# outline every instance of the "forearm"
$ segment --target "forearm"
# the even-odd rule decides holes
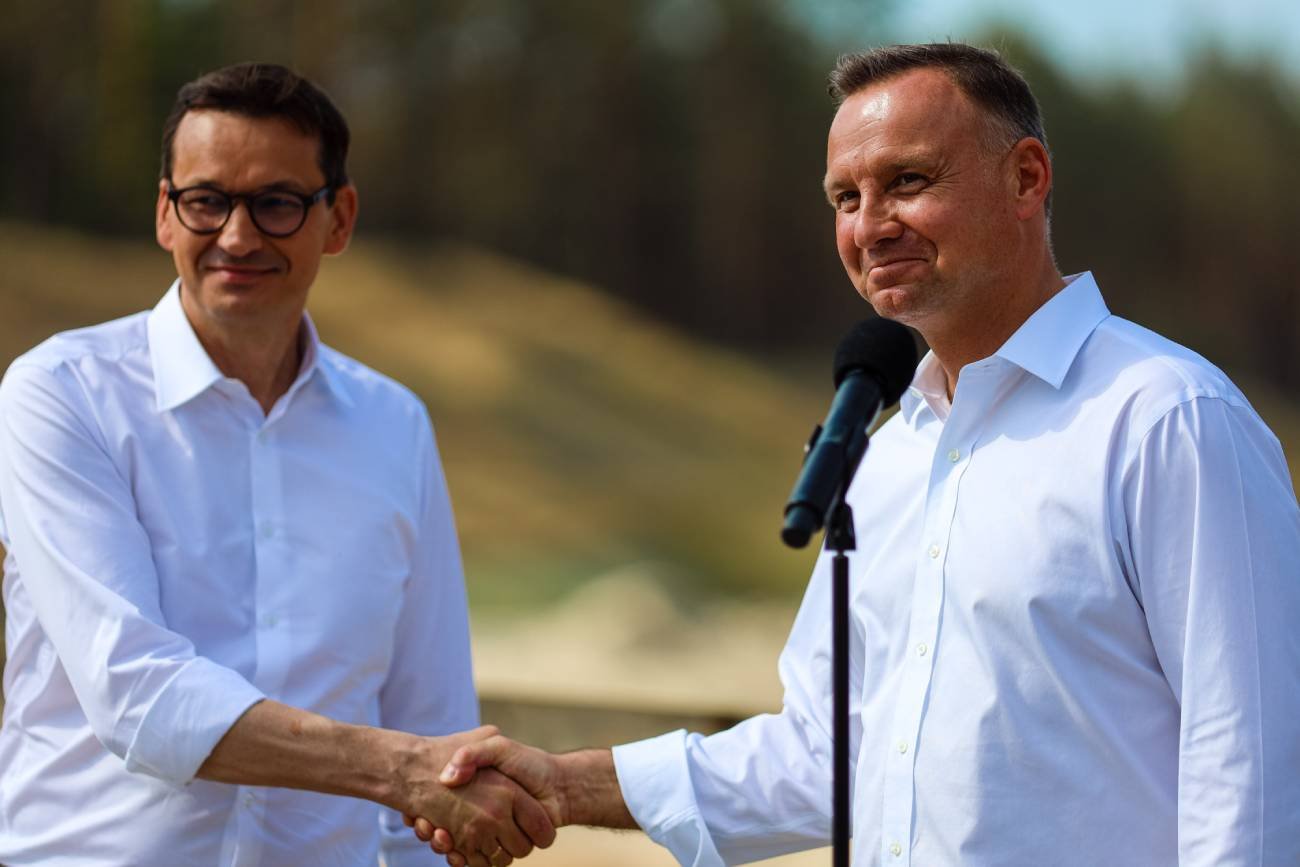
[[[609,749],[590,749],[556,756],[561,801],[564,806],[563,824],[575,824],[618,829],[635,829],[639,827],[629,811],[618,782],[613,756]]]
[[[251,707],[227,732],[198,770],[198,778],[232,784],[292,788],[367,799],[398,809],[409,810],[416,799],[410,792],[407,769],[430,750],[430,740],[396,731],[342,723],[314,713],[265,699]]]

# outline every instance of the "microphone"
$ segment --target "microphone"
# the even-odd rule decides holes
[[[845,492],[868,445],[867,431],[883,409],[896,403],[912,381],[918,361],[914,340],[905,326],[887,319],[871,318],[858,323],[840,343],[834,359],[834,381],[837,391],[825,421],[815,428],[805,450],[804,464],[786,506],[782,538],[787,546],[801,549],[825,524],[826,516],[837,494]]]

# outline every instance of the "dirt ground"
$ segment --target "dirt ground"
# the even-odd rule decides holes
[[[594,582],[562,605],[537,615],[493,618],[475,615],[474,632],[476,674],[484,700],[486,722],[513,698],[524,711],[511,715],[506,733],[554,750],[603,745],[658,733],[654,726],[671,727],[675,714],[689,728],[692,720],[735,718],[781,709],[781,689],[775,664],[795,613],[795,605],[722,605],[703,611],[682,611],[655,586],[648,566],[632,566]],[[672,867],[676,860],[641,833],[566,828],[551,849],[537,852],[521,863],[533,867]],[[829,848],[763,861],[774,867],[810,867],[830,863]],[[554,714],[543,721],[526,708],[539,701],[571,702],[573,716],[558,723]],[[641,708],[640,720],[611,712],[610,707]]]
[[[640,833],[603,831],[581,828],[563,829],[554,846],[549,849],[536,852],[525,860],[517,863],[529,867],[674,867],[677,863],[667,852]],[[830,863],[831,853],[829,848],[786,856],[759,862],[767,867],[821,867]]]

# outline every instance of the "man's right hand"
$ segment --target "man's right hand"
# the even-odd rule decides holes
[[[495,727],[487,726],[447,736],[421,736],[398,731],[338,722],[314,713],[266,699],[253,705],[226,733],[197,772],[199,778],[223,783],[294,788],[369,799],[405,814],[425,816],[454,831],[458,845],[474,867],[501,867],[530,853],[534,846],[549,846],[555,837],[555,823],[545,808],[517,784],[495,771],[480,772],[470,784],[453,789],[439,781],[440,773],[460,748],[498,735]]]
[[[629,829],[638,827],[627,808],[618,785],[611,752],[607,750],[588,750],[559,755],[554,755],[498,735],[474,741],[458,748],[439,777],[441,783],[454,788],[477,782],[489,767],[519,782],[545,809],[556,828],[572,823]],[[447,856],[450,867],[480,867],[481,862],[472,855],[472,846],[453,828],[423,814],[412,814],[405,817],[419,838],[430,843],[434,851]]]
[[[414,816],[420,816],[454,833],[457,851],[463,863],[475,867],[502,867],[529,854],[535,845],[545,848],[553,842],[558,821],[555,798],[545,800],[529,793],[543,790],[536,779],[522,786],[499,771],[487,769],[456,779],[455,792],[443,779],[449,754],[454,750],[453,764],[462,751],[494,739],[496,729],[485,727],[457,735],[426,739],[404,762],[399,774],[400,781],[393,806],[402,811],[410,825]],[[521,765],[516,769],[526,777],[529,771]]]

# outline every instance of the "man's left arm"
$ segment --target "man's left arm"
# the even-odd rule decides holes
[[[415,471],[422,474],[419,534],[395,634],[389,672],[380,694],[380,723],[382,727],[425,735],[446,734],[471,729],[478,725],[478,703],[472,676],[466,594],[461,560],[450,500],[428,416],[422,412]],[[398,813],[385,809],[381,815],[381,849],[388,867],[442,863],[412,836]]]
[[[1248,406],[1220,398],[1196,397],[1171,408],[1145,433],[1128,462],[1122,485],[1133,566],[1158,659],[1182,712],[1178,754],[1178,835],[1180,865],[1263,865],[1300,863],[1300,655],[1300,515],[1285,461],[1276,439]]]

